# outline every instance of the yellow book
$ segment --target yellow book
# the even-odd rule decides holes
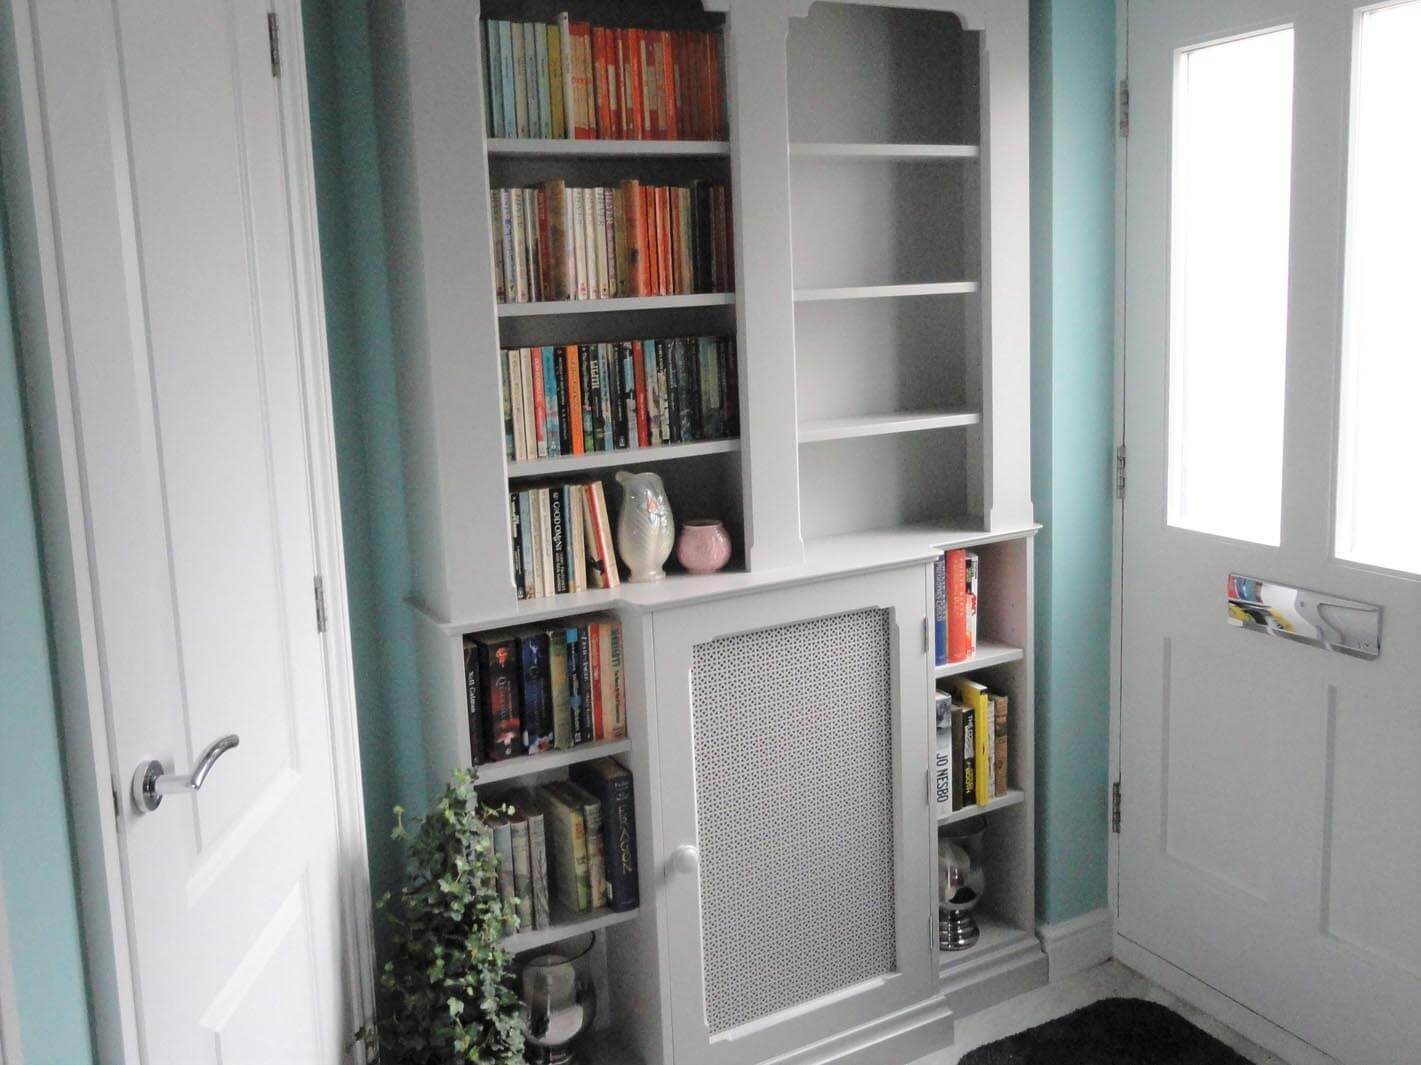
[[[544,27],[547,37],[547,46],[550,113],[552,128],[546,135],[555,138],[564,138],[569,136],[565,122],[562,54],[563,48],[562,34],[558,24],[549,24]]]
[[[992,773],[987,769],[992,763],[995,745],[991,738],[995,723],[991,697],[987,688],[978,682],[962,677],[954,677],[949,680],[956,698],[973,711],[975,730],[975,758],[978,769],[975,782],[975,797],[977,805],[985,805],[992,797]]]

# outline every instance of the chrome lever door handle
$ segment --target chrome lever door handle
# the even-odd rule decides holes
[[[239,745],[239,737],[233,733],[217,739],[202,752],[191,774],[187,777],[176,774],[165,774],[163,764],[157,760],[141,762],[135,771],[132,782],[132,797],[141,814],[157,810],[164,794],[192,794],[199,791],[216,762],[225,752]]]

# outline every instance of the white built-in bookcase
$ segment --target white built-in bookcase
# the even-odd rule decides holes
[[[511,949],[539,948],[589,928],[600,931],[592,968],[603,995],[595,1062],[753,1064],[762,1049],[807,1064],[834,1060],[849,1044],[806,1006],[751,1039],[691,1039],[670,1022],[701,982],[677,944],[697,918],[679,904],[675,799],[699,784],[683,726],[695,700],[666,687],[669,624],[733,605],[742,632],[773,616],[787,590],[885,588],[908,572],[923,587],[923,609],[892,607],[898,643],[916,642],[931,605],[931,556],[947,547],[970,546],[982,556],[981,648],[963,667],[1011,697],[1011,793],[988,810],[988,882],[979,947],[955,956],[933,950],[933,985],[961,1012],[1045,981],[1045,960],[1035,939],[1031,507],[1029,470],[1027,0],[681,0],[663,3],[598,0],[379,0],[373,21],[387,241],[393,280],[402,426],[427,760],[432,787],[470,759],[460,650],[465,634],[601,611],[620,617],[626,634],[628,739],[483,767],[484,787],[565,774],[569,761],[611,752],[635,772],[642,908],[631,915],[600,914],[548,932],[520,933]],[[729,142],[491,140],[485,133],[479,18],[554,21],[560,11],[599,24],[723,29]],[[576,183],[728,181],[733,203],[736,293],[496,306],[488,189],[554,178]],[[730,332],[738,338],[741,432],[739,439],[519,463],[506,460],[497,350],[507,346]],[[703,578],[672,572],[660,583],[519,601],[514,592],[507,491],[537,478],[602,477],[616,515],[614,471],[652,468],[664,477],[676,518],[722,517],[736,546],[728,571]],[[921,680],[894,673],[899,729],[923,739],[898,746],[898,782],[925,777],[932,740],[931,686],[942,674],[923,651]],[[931,1050],[951,1036],[945,1009],[864,1019],[883,1062]],[[929,935],[937,918],[926,892],[913,925]],[[919,824],[918,812],[899,808],[900,827]]]

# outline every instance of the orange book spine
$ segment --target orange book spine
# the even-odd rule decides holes
[[[727,132],[724,114],[724,88],[721,56],[722,40],[718,32],[709,34],[710,62],[709,78],[712,116],[711,127],[712,138],[725,140]]]
[[[670,217],[670,189],[659,186],[656,190],[656,218],[661,286],[660,290],[662,294],[676,294],[676,290],[672,250]]]
[[[611,139],[611,112],[607,92],[606,30],[601,27],[592,27],[591,42],[593,97],[596,137],[602,139]]]
[[[645,230],[643,218],[643,198],[640,183],[634,179],[628,179],[621,182],[620,187],[626,237],[627,278],[631,296],[647,295],[645,280]]]
[[[966,549],[955,549],[947,553],[947,590],[948,662],[959,662],[968,658],[967,639],[967,594]]]
[[[651,444],[643,350],[641,340],[632,341],[634,371],[636,417],[636,434],[639,447],[647,447]]]
[[[627,97],[631,126],[628,136],[639,141],[645,138],[642,56],[642,30],[630,29],[627,31],[628,41],[627,88]]]
[[[661,98],[663,113],[663,139],[677,139],[677,123],[672,36],[670,31],[660,31],[661,45],[659,56],[659,73],[662,87]]]
[[[564,347],[567,371],[568,391],[568,407],[570,419],[570,437],[573,454],[585,454],[585,442],[582,415],[582,400],[579,345],[573,344]],[[582,545],[575,545],[579,550]]]

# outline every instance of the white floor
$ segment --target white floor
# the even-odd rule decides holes
[[[1251,1043],[1237,1033],[1162,989],[1134,971],[1113,960],[1094,968],[985,1010],[957,1019],[955,1043],[951,1048],[922,1059],[916,1065],[954,1065],[969,1051],[996,1040],[1067,1014],[1103,998],[1114,997],[1140,998],[1166,1005],[1200,1028],[1222,1041],[1255,1065],[1289,1065],[1283,1060]]]

